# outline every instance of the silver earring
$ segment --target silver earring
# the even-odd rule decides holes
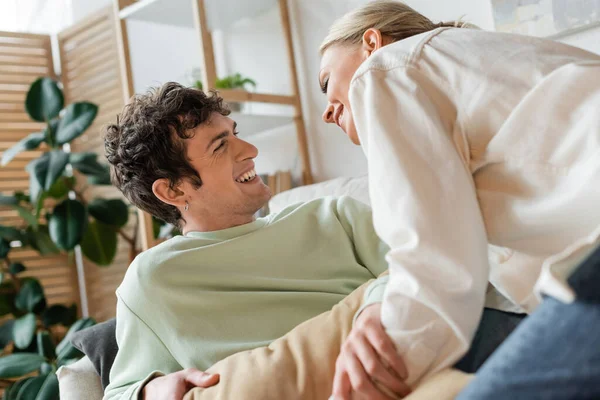
[[[187,211],[189,210],[189,204],[186,200],[184,210]]]

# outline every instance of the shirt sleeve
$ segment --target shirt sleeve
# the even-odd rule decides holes
[[[145,384],[155,377],[178,371],[182,369],[160,339],[149,326],[144,323],[125,303],[117,293],[118,298],[117,309],[117,319],[116,338],[119,349],[110,373],[110,382],[105,391],[103,400],[137,400]]]
[[[361,311],[369,305],[382,301],[385,287],[388,281],[388,276],[379,276],[388,270],[388,264],[384,257],[390,249],[377,235],[373,226],[372,211],[370,207],[354,199],[347,196],[339,197],[337,202],[338,214],[341,222],[354,245],[358,262],[367,268],[374,277],[378,277],[375,281],[371,283],[365,292],[362,304],[360,308],[355,315],[354,320]]]
[[[444,90],[413,67],[402,67],[389,70],[367,70],[353,79],[350,91],[350,104],[360,140],[368,160],[371,205],[373,209],[373,221],[377,234],[391,248],[386,257],[391,272],[382,303],[382,323],[393,340],[409,371],[408,383],[413,385],[426,376],[454,364],[468,349],[482,312],[488,278],[487,237],[471,174],[459,150],[464,148],[464,141],[456,119],[457,111]]]

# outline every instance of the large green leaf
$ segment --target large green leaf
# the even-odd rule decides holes
[[[44,383],[40,389],[35,400],[59,400],[59,384],[58,379],[55,373],[51,371],[46,377]]]
[[[12,196],[0,195],[0,205],[14,205],[18,204],[19,200],[16,196]]]
[[[122,227],[127,224],[129,216],[129,210],[127,205],[122,199],[110,199],[94,198],[88,205],[89,213],[96,219],[104,224]]]
[[[116,255],[118,238],[117,237],[117,233],[114,226],[107,225],[97,221],[91,221],[88,226],[81,242],[81,248],[84,255],[99,266],[106,266],[110,265]]]
[[[16,263],[11,263],[9,266],[9,271],[10,273],[15,275],[20,273],[26,270],[25,266],[21,263],[15,262]]]
[[[81,152],[77,153],[70,153],[70,163],[74,165],[74,166],[78,164],[86,164],[97,160],[97,154],[93,152]]]
[[[43,289],[39,281],[33,278],[26,278],[22,280],[22,285],[19,291],[15,297],[15,305],[18,310],[35,313],[40,312],[45,308],[46,302]]]
[[[28,377],[17,381],[6,389],[4,393],[3,400],[16,400],[18,393],[23,385],[25,384],[32,379],[34,379],[34,377]]]
[[[15,209],[19,214],[25,221],[29,225],[33,226],[37,226],[38,222],[38,221],[35,215],[28,209],[22,206],[18,205],[11,205],[11,208]],[[34,181],[36,181],[32,179],[30,179],[30,183]]]
[[[31,174],[31,179],[35,179],[37,183],[42,189],[47,191],[51,189],[58,177],[62,175],[69,160],[69,155],[61,150],[55,150],[46,153],[39,158],[29,163],[26,168]],[[38,197],[32,194],[32,201]]]
[[[35,335],[36,325],[36,317],[33,313],[29,313],[15,320],[13,327],[13,336],[16,347],[22,349],[29,347]]]
[[[22,385],[17,394],[15,400],[25,400],[36,399],[38,393],[41,388],[46,380],[46,376],[38,376],[32,378]]]
[[[59,360],[64,360],[74,358],[80,354],[74,347],[71,343],[74,334],[79,331],[87,328],[96,324],[95,320],[91,318],[84,318],[77,321],[72,325],[63,339],[56,347],[56,351]]]
[[[15,156],[23,151],[31,150],[35,149],[44,141],[45,135],[42,133],[32,133],[4,152],[2,158],[1,165],[4,166],[8,164]]]
[[[86,152],[82,153],[70,153],[70,162],[72,166],[80,172],[86,175],[100,175],[106,173],[106,166],[104,166],[97,161],[97,156],[95,153]]]
[[[83,134],[88,127],[93,123],[98,111],[98,106],[88,102],[79,102],[69,105],[66,110],[65,114],[60,121],[56,135],[56,141],[59,145],[71,142],[73,140]]]
[[[57,247],[49,236],[48,227],[44,225],[40,225],[37,230],[32,227],[28,227],[26,231],[26,236],[27,244],[40,253],[41,255],[56,254],[60,253],[60,249]]]
[[[42,186],[40,184],[37,179],[30,175],[29,184],[29,191],[31,199],[35,209],[40,209],[39,205],[42,204],[45,198]],[[37,220],[33,214],[29,213],[32,217],[37,224]],[[36,224],[29,224],[32,225]]]
[[[19,377],[34,371],[38,369],[45,360],[44,357],[34,353],[20,353],[18,354],[13,354],[6,356],[0,357],[0,379],[10,378]]]
[[[67,199],[55,207],[53,214],[49,217],[49,228],[50,236],[56,245],[60,248],[68,251],[73,249],[81,240],[85,231],[87,220],[87,212],[83,204],[77,200]]]
[[[9,343],[13,341],[13,330],[14,320],[10,319],[12,320],[8,320],[1,325],[0,326],[0,351]]]
[[[17,240],[22,240],[23,238],[21,231],[13,227],[0,225],[0,237],[5,240],[9,242]]]
[[[47,191],[46,196],[56,199],[60,199],[66,196],[69,192],[71,187],[73,187],[75,182],[75,177],[67,177],[63,176],[56,180],[56,181],[51,188]]]
[[[45,122],[57,117],[64,105],[64,97],[62,92],[57,83],[50,78],[44,77],[37,80],[32,84],[27,94],[25,105],[25,109],[32,119],[41,122]]]
[[[41,331],[37,333],[37,343],[38,353],[43,356],[47,359],[51,360],[56,358],[55,347],[53,342],[48,331]]]
[[[0,317],[13,312],[17,310],[14,305],[15,296],[15,292],[14,283],[12,281],[8,281],[0,283]]]
[[[47,327],[58,324],[61,324],[65,326],[69,326],[73,324],[76,320],[77,316],[77,306],[73,304],[72,306],[68,308],[63,305],[53,305],[48,308],[42,313],[41,317],[43,324]]]
[[[7,240],[4,239],[0,239],[0,259],[5,259],[11,249],[10,244]]]
[[[40,225],[37,230],[32,228],[28,228],[26,232],[29,245],[30,245],[42,255],[55,254],[59,253],[61,251],[59,249],[49,236],[49,231],[48,227],[44,225]]]
[[[88,174],[88,183],[94,185],[112,185],[110,171],[108,165],[102,164],[98,164],[102,170],[102,172],[99,171],[93,174]]]

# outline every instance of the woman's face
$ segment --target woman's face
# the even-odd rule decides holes
[[[353,143],[359,145],[360,143],[352,115],[348,95],[351,79],[358,68],[365,59],[358,45],[353,46],[337,45],[327,49],[323,55],[321,63],[321,70],[319,76],[319,81],[322,91],[327,97],[328,103],[323,114],[323,119],[325,123],[334,123],[340,127],[348,136]]]
[[[354,144],[361,145],[354,122],[348,97],[351,80],[358,67],[375,51],[393,40],[382,36],[378,29],[369,29],[365,33],[361,44],[351,45],[335,45],[330,47],[324,52],[321,62],[321,69],[319,75],[319,81],[322,91],[327,97],[328,102],[323,117],[324,122],[337,124],[348,136]]]

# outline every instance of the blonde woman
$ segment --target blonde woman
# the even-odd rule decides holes
[[[529,313],[539,305],[541,293],[554,297],[544,302],[542,317],[529,317],[516,332],[516,351],[491,360],[483,370],[478,387],[496,388],[471,390],[469,398],[568,398],[574,382],[600,399],[599,308],[600,266],[575,267],[592,251],[600,233],[600,56],[548,40],[471,29],[459,23],[435,23],[399,1],[376,1],[352,12],[335,22],[321,47],[322,60],[319,81],[328,101],[323,117],[325,122],[337,124],[355,144],[361,144],[368,159],[371,199],[376,232],[392,248],[387,257],[390,273],[381,304],[366,308],[338,358],[333,397],[348,398],[353,391],[369,398],[387,398],[380,384],[389,378],[380,373],[390,356],[377,351],[383,327],[408,369],[407,385],[413,386],[428,375],[454,364],[468,349],[483,309],[488,281],[513,304]],[[582,349],[578,353],[558,344],[558,338],[571,336],[582,326],[595,327],[597,333],[579,338]],[[528,393],[522,379],[512,379],[509,372],[526,368],[531,375],[534,365],[552,371],[553,376],[541,373],[528,382],[536,389]],[[594,293],[591,310],[578,314],[590,293]],[[577,368],[589,371],[582,381]],[[585,325],[576,323],[585,314]]]

